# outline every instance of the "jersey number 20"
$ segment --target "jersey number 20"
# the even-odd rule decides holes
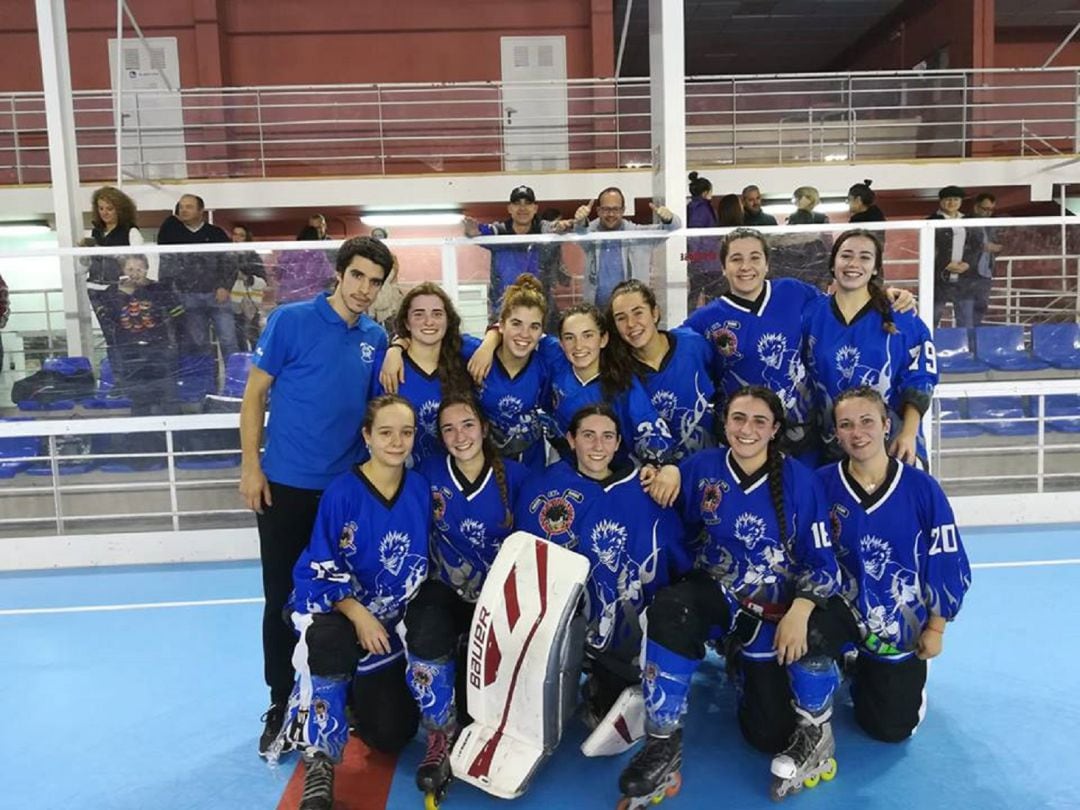
[[[958,549],[958,534],[955,524],[945,524],[931,529],[931,545],[929,553],[930,556],[942,553],[955,553]]]

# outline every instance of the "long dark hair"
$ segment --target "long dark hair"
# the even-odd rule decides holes
[[[865,237],[873,243],[875,251],[874,272],[868,283],[868,291],[873,308],[882,316],[882,330],[889,334],[897,334],[897,329],[894,322],[892,306],[884,287],[883,276],[883,246],[881,240],[874,232],[863,229],[852,229],[839,234],[832,248],[829,265],[831,274],[835,279],[835,264],[837,256],[846,240],[856,237]]]
[[[607,401],[630,389],[633,377],[633,366],[629,361],[628,352],[612,350],[612,336],[605,317],[594,304],[582,302],[562,312],[559,321],[559,336],[560,342],[563,327],[567,319],[574,315],[586,315],[592,319],[600,333],[608,336],[608,344],[600,349],[599,372],[602,395]]]
[[[628,279],[617,284],[612,291],[604,312],[604,326],[610,337],[601,359],[602,369],[606,363],[610,366],[615,379],[629,379],[629,375],[636,374],[643,383],[645,382],[645,371],[637,362],[630,347],[622,338],[616,326],[613,307],[615,299],[623,294],[640,293],[651,311],[658,308],[656,295],[650,287],[637,279]]]
[[[449,394],[457,392],[471,392],[471,381],[462,357],[461,319],[447,293],[435,282],[424,282],[409,290],[404,296],[394,320],[396,334],[404,336],[411,336],[408,330],[408,314],[412,302],[421,295],[431,295],[440,298],[446,312],[447,324],[446,332],[441,342],[437,369],[444,399]]]
[[[505,511],[501,527],[506,528],[511,526],[513,517],[504,461],[490,437],[489,421],[471,393],[463,391],[456,391],[442,398],[438,409],[436,423],[439,440],[447,450],[441,431],[441,418],[445,410],[454,405],[462,405],[470,409],[476,417],[483,431],[482,452],[485,461],[490,465],[495,476],[500,495]]]
[[[101,230],[105,227],[98,212],[98,202],[103,199],[115,209],[117,217],[117,223],[115,227],[126,230],[136,227],[137,209],[133,199],[122,191],[112,186],[103,186],[93,192],[91,200],[91,221],[93,226]]]
[[[766,467],[771,500],[781,533],[781,541],[786,543],[788,534],[784,504],[783,481],[783,464],[784,456],[780,449],[786,427],[786,420],[783,405],[776,393],[763,386],[751,385],[741,387],[727,398],[723,415],[725,426],[733,403],[739,397],[750,397],[765,403],[770,410],[777,428],[767,446]]]
[[[615,424],[616,435],[621,437],[619,433],[619,420],[612,407],[603,401],[596,403],[592,403],[581,408],[572,416],[567,429],[569,435],[576,436],[581,423],[585,418],[595,415],[603,416],[608,418]]]

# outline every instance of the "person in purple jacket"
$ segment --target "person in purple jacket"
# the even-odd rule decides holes
[[[718,257],[717,237],[695,237],[687,239],[688,311],[692,311],[724,293],[724,282],[723,269]],[[690,199],[687,204],[687,228],[718,228],[718,218],[712,202],[712,183],[706,178],[700,177],[697,172],[690,172],[689,177],[689,187]]]

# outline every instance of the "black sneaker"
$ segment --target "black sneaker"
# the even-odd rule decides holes
[[[267,711],[261,717],[264,727],[259,742],[259,756],[266,756],[271,746],[278,736],[283,724],[285,708],[282,704],[271,704]]]
[[[305,771],[304,787],[299,810],[332,810],[333,800],[334,765],[328,756],[320,751],[315,751],[310,755],[304,755]]]

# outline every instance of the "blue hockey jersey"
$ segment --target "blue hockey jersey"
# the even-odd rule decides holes
[[[348,597],[355,598],[390,630],[403,616],[405,605],[425,578],[428,570],[428,543],[432,512],[430,489],[426,480],[416,472],[407,470],[397,494],[386,500],[363,474],[358,466],[334,479],[322,495],[310,542],[299,558],[293,570],[294,590],[291,601],[292,610],[303,613],[325,613],[333,611],[335,603]]]
[[[691,330],[680,328],[665,332],[669,342],[669,349],[657,370],[639,362],[635,366],[642,376],[654,407],[667,424],[675,442],[674,458],[681,459],[698,450],[715,445],[713,405],[716,391],[712,377],[713,351],[709,344],[702,336]]]
[[[416,469],[426,458],[441,456],[445,452],[438,435],[437,417],[442,397],[441,382],[437,371],[429,374],[419,367],[409,356],[407,352],[402,352],[405,378],[404,382],[399,384],[397,393],[409,401],[416,412],[417,424],[410,466]],[[374,396],[386,393],[382,385],[376,380]],[[385,349],[375,362],[375,369],[381,369],[385,353]]]
[[[512,530],[512,510],[527,474],[525,466],[510,460],[504,460],[507,502],[503,502],[495,471],[489,465],[484,468],[475,482],[469,483],[457,468],[452,456],[428,458],[419,468],[431,486],[433,518],[431,549],[431,576],[451,587],[466,601],[476,602],[487,573],[505,538]]]
[[[833,464],[816,471],[830,508],[830,530],[841,569],[841,593],[855,608],[867,631],[904,654],[911,654],[930,615],[951,619],[956,616],[971,582],[971,570],[951,508],[939,484],[929,474],[891,459],[887,476],[873,493],[866,493],[848,471],[846,461]]]
[[[641,463],[664,463],[670,459],[674,451],[674,444],[668,425],[657,412],[640,380],[634,375],[629,389],[617,395],[614,400],[609,402],[616,414],[621,441],[619,459],[632,454]],[[546,335],[540,342],[539,353],[548,369],[551,380],[551,402],[544,407],[554,418],[560,438],[566,435],[573,415],[585,406],[605,401],[599,375],[583,382],[565,355],[558,340]],[[572,463],[565,440],[552,443],[558,448],[564,459]]]
[[[897,334],[886,333],[882,328],[883,318],[869,303],[848,324],[831,296],[825,296],[812,303],[803,316],[802,327],[807,368],[813,385],[814,401],[827,450],[834,458],[840,455],[836,442],[832,410],[835,397],[844,390],[861,385],[870,386],[880,393],[888,406],[894,435],[901,429],[904,405],[910,403],[923,412],[927,409],[938,378],[936,355],[929,331],[925,324],[913,313],[893,313]],[[925,440],[920,426],[917,438],[917,449],[920,456],[926,457]]]
[[[822,294],[813,287],[790,277],[774,281],[765,280],[763,291],[756,301],[749,301],[729,293],[714,300],[690,315],[684,326],[705,337],[714,349],[716,375],[724,400],[744,385],[758,385],[767,387],[778,395],[784,407],[790,430],[800,426],[793,439],[802,439],[802,426],[810,421],[812,399],[802,355],[801,313]]]
[[[542,476],[534,475],[525,483],[515,511],[515,527],[565,544],[587,557],[591,564],[586,587],[586,641],[592,653],[609,652],[628,662],[639,654],[641,639],[640,615],[657,591],[691,567],[684,541],[682,527],[675,511],[659,507],[640,486],[638,468],[631,464],[623,466],[603,482],[582,475],[565,462],[557,462]]]
[[[532,469],[542,469],[546,462],[546,450],[544,442],[544,428],[550,417],[543,411],[543,404],[550,399],[550,379],[545,365],[533,351],[524,367],[512,378],[496,354],[490,371],[479,389],[477,399],[485,415],[491,424],[491,436],[503,457],[520,461]],[[479,347],[482,340],[470,335],[462,335],[462,355],[467,362]]]
[[[781,533],[771,495],[767,466],[748,476],[737,464],[729,449],[706,450],[680,463],[681,482],[679,506],[689,533],[703,528],[707,537],[694,562],[741,600],[748,599],[761,604],[788,605],[796,597],[804,597],[820,605],[837,592],[839,581],[837,563],[826,529],[826,501],[812,471],[787,456],[782,463],[783,497],[786,526]]]

